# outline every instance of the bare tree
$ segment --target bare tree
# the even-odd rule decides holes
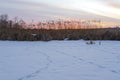
[[[8,15],[7,14],[4,14],[0,15],[0,27],[1,27],[5,28],[8,27]]]

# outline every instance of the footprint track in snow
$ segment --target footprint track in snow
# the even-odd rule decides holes
[[[31,78],[35,77],[43,71],[48,69],[50,65],[52,62],[51,58],[50,60],[50,55],[49,57],[46,53],[39,51],[36,52],[39,53],[45,56],[47,61],[46,65],[44,65],[46,66],[37,70],[32,73],[18,79],[19,80],[27,80],[25,79],[29,80]]]
[[[113,69],[108,69],[107,67],[97,64],[92,61],[89,61],[85,60],[82,58],[76,57],[78,56],[71,55],[67,53],[61,51],[57,51],[56,49],[56,52],[63,54],[67,56],[70,56],[74,58],[75,59],[77,59],[78,64],[81,60],[82,61],[89,64],[96,66],[101,69],[104,69],[113,73],[120,75],[120,71],[112,70]],[[78,63],[78,61],[79,61],[79,62]]]

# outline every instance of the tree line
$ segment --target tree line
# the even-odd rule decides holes
[[[85,28],[81,29],[43,29],[45,28],[39,29],[31,29],[27,28],[26,30],[25,26],[26,28],[26,24],[25,21],[21,20],[17,20],[17,18],[16,18],[13,20],[9,20],[7,15],[5,13],[4,15],[0,15],[0,40],[10,40],[14,41],[12,40],[19,41],[42,41],[59,40],[81,40],[79,39],[88,40],[120,40],[120,30],[119,28],[115,28],[111,29],[107,28],[91,29],[83,29]]]

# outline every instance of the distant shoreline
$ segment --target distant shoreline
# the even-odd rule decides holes
[[[112,28],[96,29],[68,29],[54,30],[38,29],[27,29],[11,28],[0,28],[0,40],[16,41],[44,41],[59,40],[82,40],[80,39],[87,40],[115,40],[120,41],[120,28]]]

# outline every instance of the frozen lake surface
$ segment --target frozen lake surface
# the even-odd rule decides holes
[[[99,41],[95,41],[96,44],[92,45],[87,45],[85,41],[80,40],[78,41],[56,41],[44,42],[40,41],[36,42],[26,42],[6,41],[0,41],[0,80],[120,80],[120,41],[101,41],[101,45],[99,45]]]

